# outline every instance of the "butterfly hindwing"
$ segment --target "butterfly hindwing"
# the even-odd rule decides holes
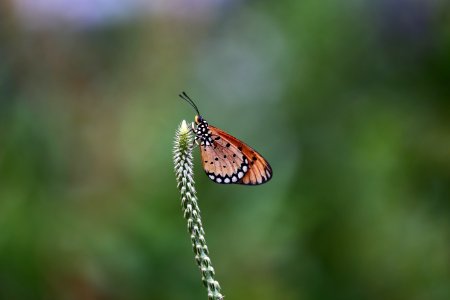
[[[249,147],[243,150],[245,156],[249,162],[249,170],[243,178],[240,183],[245,184],[255,185],[262,184],[270,180],[272,176],[272,170],[270,166],[266,160],[258,153],[254,150]]]
[[[256,151],[241,141],[216,127],[209,125],[208,128],[210,130],[213,143],[213,145],[201,145],[201,151],[202,161],[204,169],[210,179],[218,183],[233,183],[247,185],[254,185],[263,184],[272,178],[272,169],[266,160]]]
[[[245,175],[249,167],[249,162],[242,152],[235,144],[233,144],[227,139],[219,134],[216,134],[210,125],[211,137],[213,141],[212,145],[200,145],[203,168],[210,179],[218,183],[228,184],[233,183],[238,183]]]

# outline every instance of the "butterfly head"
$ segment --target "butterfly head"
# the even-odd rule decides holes
[[[205,121],[201,115],[196,115],[194,119],[194,120],[196,124],[197,125],[198,125],[205,122]]]
[[[189,103],[195,110],[197,114],[194,119],[195,123],[197,126],[195,129],[193,125],[193,127],[196,137],[196,141],[200,143],[202,145],[209,146],[213,145],[213,141],[211,135],[211,131],[209,130],[208,123],[204,120],[199,111],[197,107],[191,98],[184,92],[183,92],[179,95],[181,99],[182,99]]]

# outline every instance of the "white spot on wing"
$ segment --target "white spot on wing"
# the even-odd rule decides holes
[[[226,183],[230,183],[230,179],[229,178],[225,178],[224,181]]]
[[[244,173],[240,171],[238,174],[238,178],[241,179],[244,175]]]
[[[215,178],[215,176],[211,174],[210,176],[209,174],[209,178],[212,180],[216,179]]]
[[[222,182],[221,178],[217,178],[216,181],[217,183],[221,183]]]
[[[232,182],[237,182],[237,177],[235,176],[232,177]]]

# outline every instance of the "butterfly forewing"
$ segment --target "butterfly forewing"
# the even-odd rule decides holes
[[[201,151],[202,161],[204,169],[210,179],[218,183],[234,183],[248,185],[256,185],[266,183],[272,176],[272,169],[266,160],[258,153],[253,149],[241,141],[218,128],[208,125],[214,145],[201,145]]]

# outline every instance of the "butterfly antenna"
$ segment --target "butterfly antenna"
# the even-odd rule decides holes
[[[196,111],[198,115],[201,115],[196,105],[192,99],[183,91],[183,92],[178,96],[190,104]]]

